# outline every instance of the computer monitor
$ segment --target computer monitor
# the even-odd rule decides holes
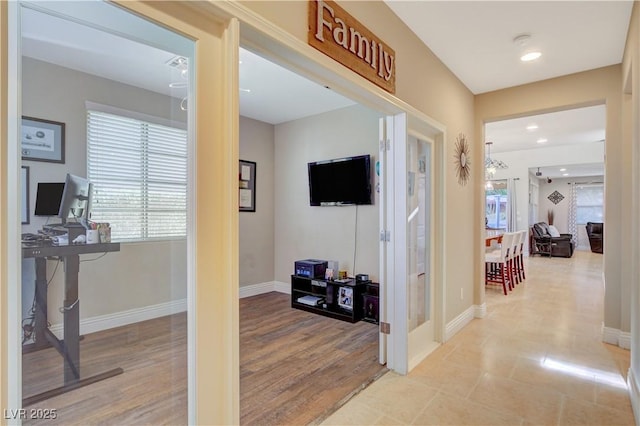
[[[64,182],[38,182],[35,207],[34,216],[58,216],[63,192],[65,186]]]
[[[92,192],[92,185],[88,179],[77,176],[67,173],[58,215],[61,219],[64,225],[69,218],[73,218],[87,228],[90,215]]]

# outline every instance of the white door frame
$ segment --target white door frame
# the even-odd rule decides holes
[[[422,123],[418,120],[418,125],[410,129],[411,116],[405,113],[401,113],[381,119],[381,134],[385,138],[380,144],[386,158],[386,163],[381,168],[381,202],[386,203],[380,207],[381,244],[380,253],[381,279],[387,286],[380,293],[386,297],[381,302],[381,322],[390,323],[390,334],[385,338],[381,333],[381,343],[386,341],[387,366],[400,374],[406,374],[442,343],[444,321],[443,316],[444,308],[442,270],[442,253],[438,254],[436,248],[445,246],[441,240],[442,232],[434,229],[443,226],[442,202],[438,201],[443,196],[441,190],[438,198],[437,184],[442,184],[444,180],[436,178],[436,173],[440,168],[436,137],[444,137],[443,133],[433,133],[429,136],[420,131]],[[409,331],[407,312],[408,307],[407,232],[407,144],[410,136],[430,144],[430,230],[429,246],[430,278],[433,289],[433,309],[429,326],[425,324],[420,330]],[[433,327],[433,332],[425,333],[424,326]],[[431,336],[424,340],[425,336]]]

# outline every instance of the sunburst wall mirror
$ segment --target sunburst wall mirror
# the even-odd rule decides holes
[[[460,133],[456,140],[454,162],[456,169],[456,174],[458,179],[458,183],[463,186],[466,185],[470,177],[470,147],[464,134]]]

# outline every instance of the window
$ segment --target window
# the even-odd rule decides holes
[[[576,224],[585,224],[590,221],[593,222],[604,222],[603,205],[603,193],[604,189],[602,184],[594,184],[590,185],[586,185],[576,186]]]
[[[87,125],[87,175],[93,186],[92,222],[110,222],[113,241],[139,241],[186,237],[187,167],[187,134],[185,130],[89,109]]]
[[[507,203],[508,197],[505,180],[497,180],[495,181],[489,181],[491,186],[487,185],[485,192],[485,224],[487,229],[507,229]]]

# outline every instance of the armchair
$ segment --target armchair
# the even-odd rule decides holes
[[[561,257],[571,257],[574,250],[574,245],[572,241],[572,234],[559,234],[559,236],[552,236],[548,224],[544,222],[540,222],[533,225],[532,230],[532,235],[531,254],[544,254],[548,256]]]
[[[597,253],[603,253],[603,223],[587,222],[586,226],[586,230],[592,252]]]

